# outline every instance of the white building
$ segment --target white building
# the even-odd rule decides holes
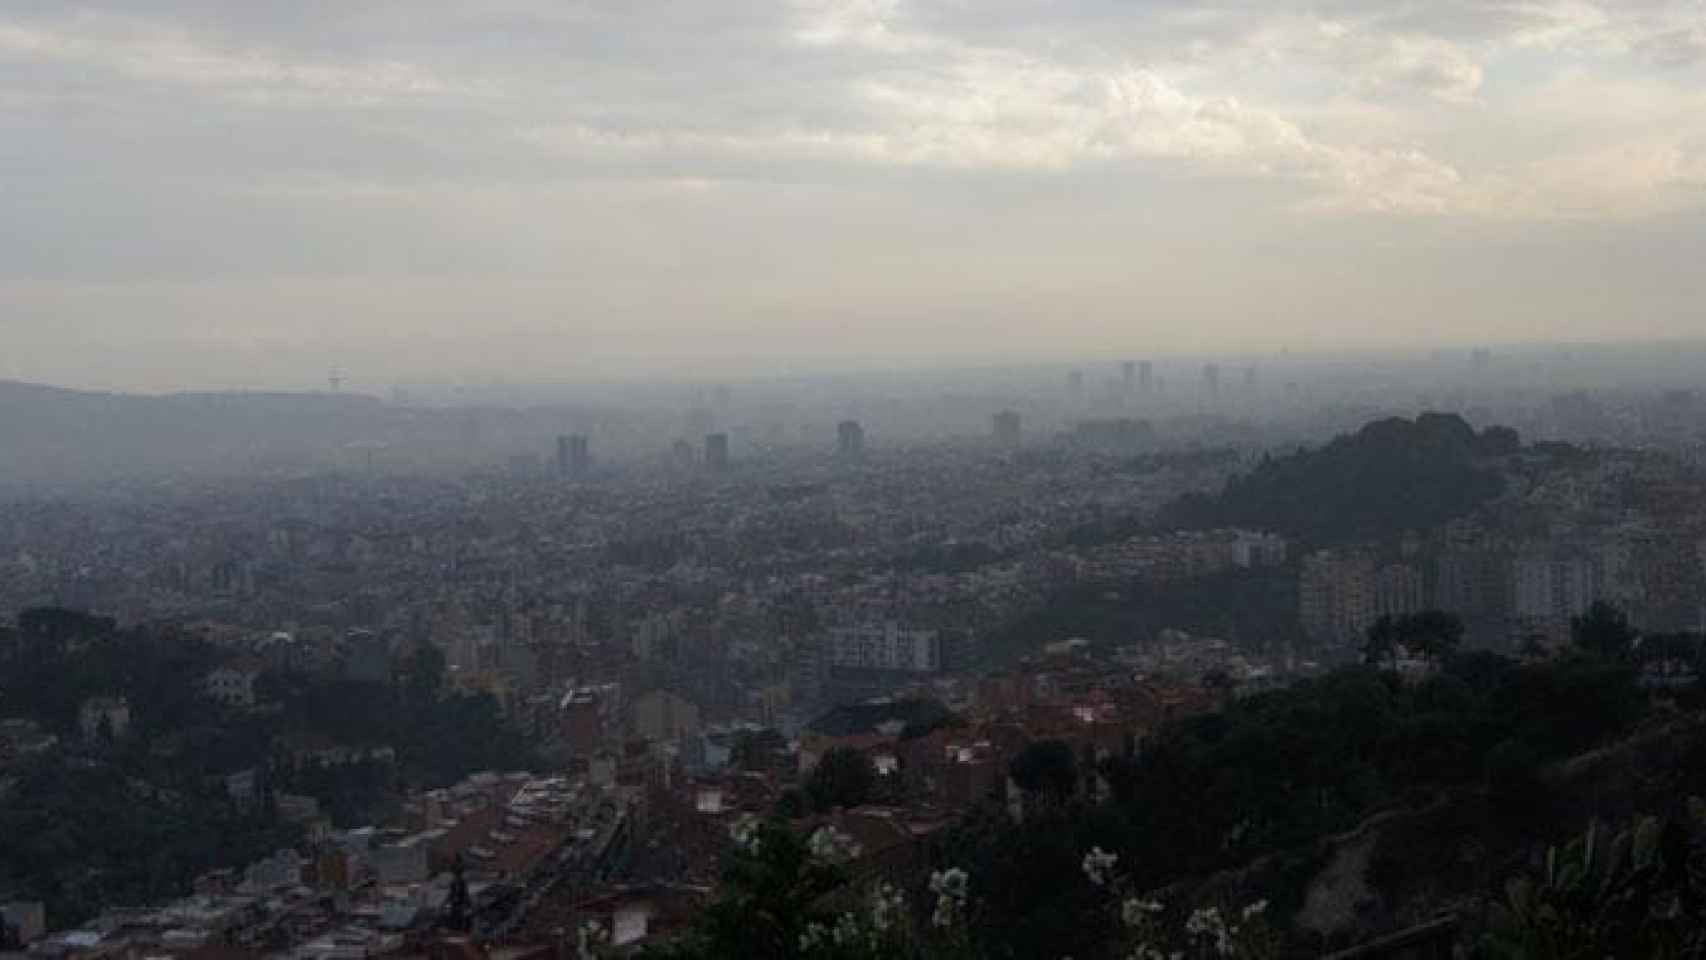
[[[1537,622],[1563,623],[1586,612],[1600,594],[1600,580],[1596,566],[1590,560],[1575,558],[1568,559],[1527,557],[1516,560],[1512,568],[1514,612],[1519,619]]]
[[[908,630],[891,621],[886,623],[833,628],[828,633],[826,647],[828,664],[833,667],[925,673],[938,672],[941,668],[941,644],[938,632],[933,630]]]

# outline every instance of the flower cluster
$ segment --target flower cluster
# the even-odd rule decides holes
[[[754,814],[743,814],[731,825],[730,835],[737,846],[749,853],[756,852],[759,842],[760,821]]]
[[[841,863],[859,856],[861,849],[851,836],[832,826],[824,826],[813,832],[808,841],[808,849],[813,857],[830,863]]]
[[[1119,903],[1119,921],[1126,934],[1125,960],[1181,960],[1185,957],[1217,957],[1250,960],[1275,956],[1277,945],[1265,923],[1266,900],[1256,901],[1235,912],[1225,912],[1219,907],[1211,906],[1194,910],[1186,920],[1181,936],[1161,922],[1167,907],[1159,901],[1132,896]]]
[[[1164,907],[1161,903],[1151,900],[1142,900],[1132,896],[1123,901],[1121,907],[1121,915],[1122,923],[1128,927],[1138,927],[1148,922],[1150,918],[1164,911]]]
[[[1185,927],[1185,933],[1197,942],[1212,948],[1218,956],[1231,956],[1234,929],[1226,921],[1218,907],[1208,907],[1194,910],[1187,920]]]
[[[878,885],[872,893],[871,910],[871,924],[878,932],[887,932],[903,920],[906,906],[904,893],[885,881]]]
[[[808,924],[799,937],[797,943],[800,953],[807,954],[826,946],[832,946],[842,948],[851,947],[864,939],[864,933],[854,915],[844,913],[839,916],[833,928],[815,921]]]
[[[1187,920],[1184,932],[1200,947],[1212,950],[1216,956],[1229,957],[1247,952],[1253,942],[1248,938],[1253,929],[1258,929],[1267,907],[1267,900],[1258,900],[1244,907],[1235,920],[1225,917],[1218,907],[1201,908],[1193,912]],[[1245,949],[1237,950],[1240,945]]]
[[[963,914],[968,898],[968,874],[961,868],[951,868],[944,871],[933,871],[928,888],[936,895],[936,903],[932,918],[932,926],[945,929],[953,926]]]
[[[1098,846],[1094,846],[1085,855],[1082,862],[1082,870],[1092,884],[1099,887],[1106,885],[1118,860],[1118,855],[1103,850]]]

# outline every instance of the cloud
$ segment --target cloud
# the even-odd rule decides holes
[[[1298,317],[1312,316],[1308,292],[1343,284],[1369,243],[1436,243],[1472,258],[1484,237],[1627,228],[1706,216],[1706,22],[1699,0],[729,0],[717,2],[564,0],[0,0],[0,289],[20,282],[119,289],[111,298],[50,300],[93,317],[140,281],[223,285],[222,308],[287,277],[294,290],[397,285],[383,322],[402,323],[411,303],[455,326],[441,289],[418,278],[569,276],[549,293],[505,302],[505,309],[555,311],[558,301],[731,318],[759,302],[781,316],[830,308],[905,316],[910,304],[1026,303],[1142,297],[1131,264],[1144,262],[1173,307],[1244,284],[1255,262],[1281,262]],[[355,292],[328,300],[326,330],[363,324]],[[188,329],[162,297],[135,322]],[[1224,292],[1227,312],[1265,307]],[[76,328],[85,343],[106,323],[95,318]],[[480,315],[478,289],[456,308]]]
[[[453,90],[444,80],[415,65],[394,60],[344,63],[280,59],[260,53],[228,50],[202,43],[187,31],[151,23],[85,16],[63,26],[38,26],[0,22],[0,55],[64,65],[79,71],[104,70],[128,79],[198,88],[211,97],[245,102],[324,106],[374,105],[403,99],[445,95]]]

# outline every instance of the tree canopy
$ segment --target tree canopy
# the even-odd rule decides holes
[[[1479,433],[1456,415],[1424,414],[1413,420],[1394,418],[1369,423],[1356,433],[1342,436],[1323,447],[1265,459],[1252,471],[1233,478],[1219,495],[1188,495],[1170,504],[1162,513],[1161,525],[1175,528],[1246,527],[1272,530],[1312,543],[1340,542],[1362,538],[1386,538],[1409,530],[1428,529],[1469,513],[1504,492],[1504,480],[1490,460],[1518,451],[1521,443],[1513,430],[1495,428]]]

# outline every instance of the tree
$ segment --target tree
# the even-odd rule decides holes
[[[1071,795],[1077,783],[1076,762],[1070,746],[1061,740],[1042,740],[1027,745],[1011,762],[1009,771],[1015,783],[1027,793],[1041,794],[1062,800]]]
[[[813,858],[806,841],[784,825],[775,823],[753,824],[725,865],[721,897],[703,913],[689,957],[747,957],[753,960],[782,960],[799,956],[800,937],[812,921],[834,924],[834,918],[823,910],[822,898],[845,882],[846,872],[838,865]]]
[[[790,820],[802,818],[810,812],[810,801],[805,792],[797,788],[789,788],[782,791],[778,797],[775,808],[776,816]]]
[[[1595,601],[1585,614],[1572,620],[1572,641],[1577,648],[1593,656],[1610,661],[1623,661],[1629,658],[1637,635],[1623,611],[1605,601]]]
[[[1449,656],[1460,645],[1465,629],[1461,619],[1455,614],[1438,610],[1428,610],[1404,616],[1395,623],[1397,642],[1416,656],[1430,662]]]
[[[1364,661],[1367,665],[1375,666],[1385,663],[1395,658],[1398,645],[1398,640],[1395,622],[1390,615],[1383,615],[1367,628],[1365,643],[1363,647]]]
[[[445,659],[443,653],[436,647],[429,644],[420,644],[408,659],[405,668],[405,680],[407,695],[411,706],[417,709],[429,706],[437,701],[443,682]]]
[[[860,752],[851,748],[837,747],[826,752],[812,771],[806,785],[807,793],[816,809],[825,810],[838,806],[849,807],[864,803],[869,799],[875,779],[874,771],[868,759]]]

